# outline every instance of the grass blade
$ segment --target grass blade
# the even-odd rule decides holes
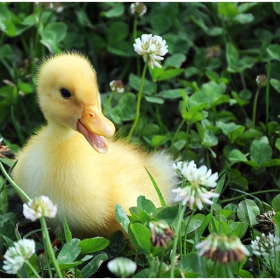
[[[162,206],[166,206],[166,203],[162,194],[154,179],[146,167],[144,166],[151,180],[158,195]]]

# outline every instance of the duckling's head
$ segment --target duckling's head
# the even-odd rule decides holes
[[[96,151],[103,153],[107,153],[107,144],[104,137],[112,137],[115,131],[114,124],[102,114],[100,96],[98,88],[96,73],[94,69],[87,58],[77,53],[63,53],[51,57],[45,60],[40,67],[38,72],[37,91],[39,103],[42,111],[49,123],[56,123],[78,131],[83,135]]]

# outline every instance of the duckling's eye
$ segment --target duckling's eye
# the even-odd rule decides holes
[[[60,88],[60,92],[63,98],[67,99],[71,97],[71,95],[70,91],[65,88]]]

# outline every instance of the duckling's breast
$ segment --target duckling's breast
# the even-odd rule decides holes
[[[100,155],[95,152],[80,133],[75,132],[68,137],[53,137],[46,128],[38,133],[34,138],[30,139],[27,145],[18,155],[18,162],[12,174],[15,181],[27,194],[31,198],[43,195],[49,196],[51,200],[58,205],[58,212],[55,220],[49,220],[55,226],[62,223],[65,216],[72,230],[82,232],[91,232],[98,231],[103,228],[112,220],[114,216],[112,202],[110,198],[109,186],[104,179],[109,176],[104,176],[97,159]]]

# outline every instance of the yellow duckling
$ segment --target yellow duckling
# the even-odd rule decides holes
[[[175,186],[176,174],[172,168],[172,162],[166,154],[160,153],[148,154],[119,140],[115,141],[108,139],[114,135],[115,127],[102,113],[96,74],[89,61],[83,56],[77,53],[63,53],[49,58],[40,66],[38,74],[37,91],[39,104],[48,124],[39,130],[36,135],[32,137],[18,155],[18,162],[12,173],[15,182],[32,198],[43,195],[47,196],[58,205],[57,217],[48,221],[52,229],[61,224],[65,217],[74,236],[81,238],[97,236],[109,237],[113,232],[122,228],[115,218],[114,207],[118,203],[129,214],[129,207],[136,206],[137,197],[142,195],[151,200],[159,207],[160,205],[159,198],[147,173],[144,166],[149,170],[160,188],[165,200],[170,203],[173,199],[171,189]]]

